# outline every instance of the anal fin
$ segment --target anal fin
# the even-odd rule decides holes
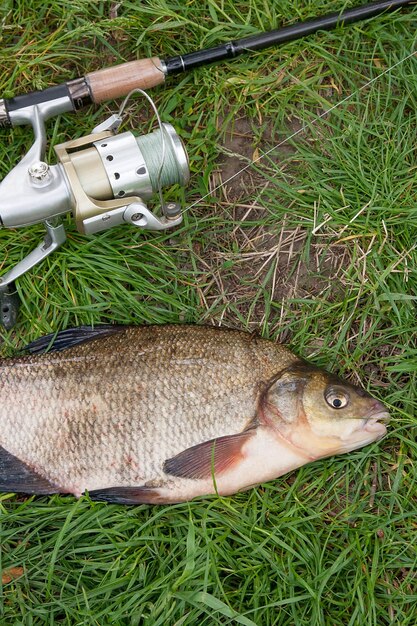
[[[152,487],[139,486],[137,487],[114,487],[90,491],[89,496],[91,500],[128,505],[147,504],[162,504],[168,501],[161,499],[159,490]]]
[[[26,464],[0,446],[0,492],[13,492],[31,494],[51,494],[60,492],[59,488],[37,473]]]

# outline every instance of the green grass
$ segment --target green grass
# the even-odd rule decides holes
[[[8,357],[37,336],[69,326],[102,322],[141,323],[190,322],[220,324],[260,331],[264,336],[287,342],[298,353],[352,381],[361,383],[391,408],[393,419],[385,441],[351,454],[318,462],[255,490],[229,498],[212,498],[169,507],[121,507],[65,497],[37,498],[2,496],[0,513],[1,571],[22,566],[23,576],[2,585],[1,625],[187,625],[202,624],[369,626],[417,624],[416,550],[417,454],[415,431],[417,353],[416,330],[417,274],[416,60],[412,57],[362,90],[362,86],[411,53],[415,47],[416,11],[407,10],[243,57],[236,61],[184,74],[151,92],[165,121],[173,122],[187,145],[193,177],[188,189],[169,192],[187,208],[181,227],[158,235],[122,227],[89,239],[79,234],[67,218],[68,241],[62,249],[17,282],[22,304],[18,325],[3,336],[2,354]],[[168,57],[341,8],[338,1],[231,2],[125,1],[111,19],[113,3],[82,0],[59,2],[5,0],[1,5],[0,94],[7,96],[47,86],[106,65],[152,54]],[[48,158],[53,159],[52,143],[84,135],[117,106],[112,102],[77,115],[64,115],[48,123]],[[44,230],[39,226],[16,231],[0,229],[0,266],[2,273],[27,254],[41,239]],[[29,129],[0,130],[0,179],[31,145]],[[303,131],[215,192],[219,182],[302,127]],[[132,106],[128,124],[145,133],[143,102]],[[349,99],[319,121],[316,117],[351,94]]]

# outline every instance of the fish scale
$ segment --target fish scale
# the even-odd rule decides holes
[[[273,467],[281,455],[291,467],[299,465],[297,451],[288,451],[288,436],[281,440],[269,432],[268,401],[260,411],[260,404],[269,386],[294,367],[307,367],[290,386],[283,384],[276,404],[292,411],[294,393],[300,394],[299,381],[306,385],[308,367],[323,373],[312,366],[308,366],[283,346],[243,332],[211,327],[179,325],[140,327],[110,327],[95,331],[70,331],[66,349],[8,359],[0,361],[0,442],[9,468],[16,457],[15,465],[23,464],[22,477],[32,470],[34,484],[40,476],[42,493],[45,489],[44,481],[49,481],[55,490],[67,491],[80,495],[84,491],[139,488],[138,501],[176,501],[213,490],[210,462],[212,453],[205,443],[215,440],[218,448],[214,462],[219,469],[220,485],[224,492],[233,491],[228,485],[231,479],[239,486],[241,477],[229,479],[238,463],[250,466],[251,454],[260,456],[254,469],[260,468],[260,477],[270,475],[265,463],[275,445],[271,461]],[[65,331],[59,337],[59,348],[66,346],[67,336]],[[0,488],[7,488],[7,478],[0,475]],[[298,415],[283,421],[297,424]],[[247,481],[251,484],[258,481],[255,476]],[[168,492],[162,497],[160,486]]]

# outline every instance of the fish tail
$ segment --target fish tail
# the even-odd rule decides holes
[[[50,494],[62,492],[60,488],[48,480],[41,476],[38,472],[0,446],[0,491],[5,492],[17,492],[29,494]]]

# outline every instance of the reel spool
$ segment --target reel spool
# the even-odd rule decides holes
[[[144,201],[149,199],[163,188],[178,184],[184,187],[189,179],[188,158],[182,142],[171,124],[162,124],[160,129],[146,135],[135,137],[131,131],[116,135],[106,131],[56,146],[55,151],[62,165],[74,198],[73,214],[78,232],[92,234],[122,223],[128,223],[144,228],[161,230],[175,225],[181,221],[181,207],[174,203],[161,203],[162,220],[150,213]],[[161,152],[166,152],[162,161]],[[165,150],[160,149],[164,142]]]

